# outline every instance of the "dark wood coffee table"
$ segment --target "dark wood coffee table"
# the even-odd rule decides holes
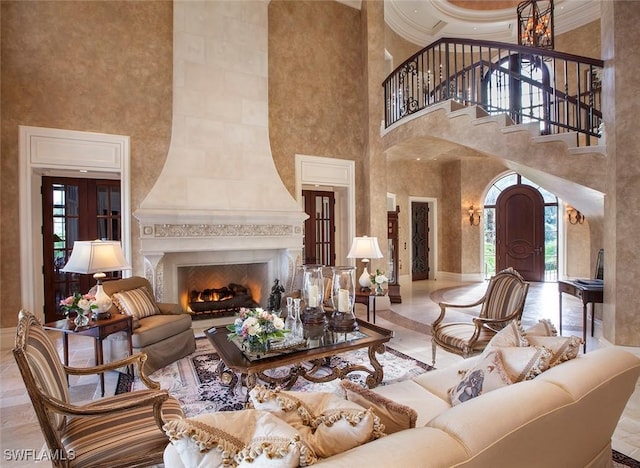
[[[256,384],[258,378],[264,382],[289,388],[301,377],[314,383],[325,382],[344,377],[355,371],[362,371],[368,374],[366,383],[370,389],[376,386],[383,380],[383,368],[376,357],[376,353],[382,354],[387,350],[385,345],[394,335],[393,331],[365,322],[358,322],[360,332],[363,336],[355,339],[324,344],[309,348],[304,347],[280,354],[270,353],[260,359],[249,359],[234,342],[229,341],[228,336],[229,332],[225,326],[212,327],[204,332],[222,360],[216,371],[223,382],[235,381],[229,372],[241,373],[241,379],[249,392]],[[366,366],[351,364],[341,367],[329,367],[329,357],[340,353],[368,347],[368,357],[373,370]],[[284,366],[291,366],[287,374],[279,377],[266,374],[265,371]]]

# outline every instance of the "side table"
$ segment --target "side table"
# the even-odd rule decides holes
[[[367,321],[370,322],[370,304],[373,304],[372,310],[373,316],[373,324],[377,323],[376,322],[376,301],[378,297],[385,297],[383,296],[378,296],[374,294],[368,292],[356,291],[355,299],[355,303],[365,304],[367,312]]]
[[[93,337],[94,339],[95,360],[96,366],[103,364],[103,339],[116,332],[125,331],[127,334],[129,345],[129,354],[133,355],[132,336],[133,322],[131,316],[117,314],[107,319],[99,320],[91,320],[87,326],[77,328],[71,319],[64,319],[53,322],[47,323],[43,326],[43,329],[57,331],[63,333],[63,342],[64,364],[69,366],[68,338],[70,334]],[[100,377],[101,395],[104,396],[104,373],[100,373]]]

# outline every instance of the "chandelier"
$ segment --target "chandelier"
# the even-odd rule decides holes
[[[553,0],[545,0],[541,1],[533,0],[526,0],[518,4],[517,8],[518,22],[518,43],[521,45],[550,49],[554,49],[553,14]]]

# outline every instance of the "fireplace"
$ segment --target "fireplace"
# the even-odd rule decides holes
[[[167,302],[183,302],[178,268],[200,266],[265,264],[261,285],[252,294],[257,302],[265,306],[270,286],[277,277],[286,287],[302,257],[302,225],[307,216],[285,186],[274,164],[269,140],[268,77],[268,2],[206,2],[174,0],[174,67],[172,136],[166,161],[154,185],[134,213],[140,225],[140,251],[144,259],[145,275],[151,281],[158,299]],[[222,24],[234,24],[232,28],[216,27]]]

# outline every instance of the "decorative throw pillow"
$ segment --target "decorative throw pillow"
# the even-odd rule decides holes
[[[417,418],[417,412],[411,407],[398,403],[370,390],[350,381],[345,379],[340,382],[346,399],[359,405],[365,408],[371,408],[379,418],[384,427],[384,432],[388,434],[415,427]]]
[[[557,336],[558,334],[557,330],[551,320],[547,319],[541,319],[537,324],[530,327],[524,330],[526,336]]]
[[[551,351],[552,355],[550,362],[550,367],[554,366],[574,358],[579,354],[580,347],[583,343],[582,338],[575,336],[563,337],[565,336],[535,336],[536,335],[528,337],[532,346],[542,346]]]
[[[510,322],[490,340],[485,349],[484,354],[487,354],[497,348],[508,347],[524,347],[529,346],[529,342],[527,340],[523,329],[519,321],[514,320]]]
[[[162,426],[185,466],[208,466],[275,467],[281,468],[311,465],[317,461],[316,455],[302,441],[300,435],[295,429],[271,414],[266,412],[249,409],[241,411],[207,413],[191,418],[171,420]]]
[[[147,288],[143,286],[135,289],[114,293],[112,297],[113,302],[121,313],[132,316],[135,319],[139,319],[153,315],[159,314],[159,310],[155,302]]]
[[[301,435],[303,440],[319,457],[326,458],[350,449],[377,438],[384,436],[383,427],[377,415],[371,410],[327,392],[303,392],[283,391],[279,389],[271,390],[261,386],[255,386],[250,393],[250,398],[254,408],[270,412],[295,428]]]
[[[551,351],[543,347],[535,346],[529,346],[527,347],[505,347],[499,349],[504,367],[513,383],[532,379],[549,368],[552,357]]]
[[[503,387],[512,383],[502,361],[500,350],[493,350],[480,358],[473,367],[466,372],[460,383],[449,390],[451,405],[454,406],[493,390]]]

